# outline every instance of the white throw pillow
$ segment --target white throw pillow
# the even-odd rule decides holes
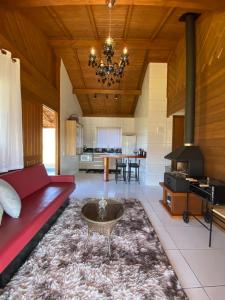
[[[21,201],[19,196],[13,187],[7,182],[1,179],[0,180],[0,203],[3,208],[4,211],[10,216],[14,218],[18,218],[20,214],[21,208]]]
[[[1,226],[2,217],[4,212],[2,206],[0,204],[0,224]]]

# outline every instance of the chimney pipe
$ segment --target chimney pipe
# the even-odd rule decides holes
[[[186,92],[185,109],[185,113],[184,146],[192,146],[194,143],[194,138],[195,116],[195,91],[196,69],[196,62],[195,29],[195,21],[200,14],[194,13],[186,13],[180,17],[179,21],[185,22],[186,40]]]

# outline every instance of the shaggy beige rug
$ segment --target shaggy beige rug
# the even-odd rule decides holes
[[[81,218],[80,213],[83,202],[72,200],[69,205],[56,223],[44,237],[30,257],[4,289],[0,291],[0,299],[36,300],[47,299],[52,300],[81,299],[140,300],[187,299],[167,258],[142,206],[138,200],[132,199],[120,199],[124,204],[125,212],[123,217],[115,227],[112,238],[112,255],[109,260],[107,242],[103,236],[94,234],[85,248],[87,237],[87,225]]]

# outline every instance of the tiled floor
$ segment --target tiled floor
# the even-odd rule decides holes
[[[190,299],[197,300],[225,300],[225,233],[218,228],[214,226],[213,230],[212,247],[208,249],[208,231],[195,220],[192,218],[189,224],[185,224],[180,217],[172,218],[159,202],[162,197],[162,191],[160,187],[155,187],[147,186],[133,182],[129,185],[122,182],[115,183],[112,176],[109,182],[103,182],[103,174],[90,174],[80,173],[77,177],[77,187],[75,195],[79,199],[87,197],[134,197],[138,199],[142,202],[164,248],[182,285]]]

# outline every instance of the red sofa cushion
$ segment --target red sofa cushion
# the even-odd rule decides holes
[[[22,199],[35,192],[50,183],[50,177],[49,177],[43,164],[39,165],[37,165],[20,170],[7,173],[0,176],[0,178],[8,182],[8,183],[12,185],[19,195],[21,199]]]
[[[22,209],[20,219],[14,219],[4,214],[1,227],[0,225],[0,272],[2,272],[7,266],[18,254],[47,221],[64,202],[75,188],[75,184],[71,182],[53,182],[28,196],[22,200]],[[22,184],[27,191],[33,191],[39,185],[43,184],[46,180],[45,175],[41,170],[42,177],[40,180],[31,170],[23,176],[19,177],[19,173],[15,178],[19,178],[22,180]],[[17,191],[24,196],[24,194],[18,183],[14,183],[13,177],[8,177],[13,181],[12,185],[17,187]],[[39,184],[33,184],[32,189],[26,186],[32,185],[31,180],[27,178],[28,174],[32,174],[32,180],[38,180]],[[27,179],[27,184],[25,183],[24,179]]]

